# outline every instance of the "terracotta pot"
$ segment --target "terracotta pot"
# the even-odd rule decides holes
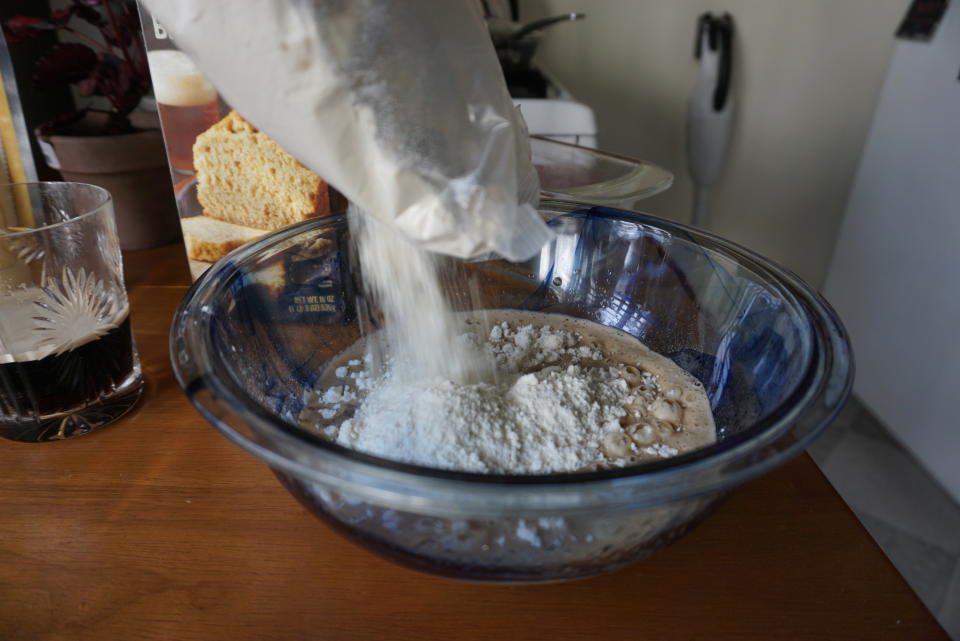
[[[108,136],[37,135],[41,140],[51,145],[59,171],[67,181],[89,183],[103,187],[112,193],[121,249],[129,250],[155,247],[175,241],[180,235],[179,221],[161,132],[156,114],[145,112],[132,113],[133,124],[142,130],[134,133]],[[87,124],[95,124],[102,114],[93,114],[87,117]]]

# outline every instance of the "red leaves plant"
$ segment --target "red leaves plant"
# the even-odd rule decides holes
[[[36,62],[33,71],[33,81],[38,90],[69,84],[76,85],[81,96],[104,96],[110,103],[109,118],[104,133],[122,133],[134,130],[127,117],[150,88],[146,57],[139,34],[139,24],[133,0],[73,0],[72,4],[51,13],[48,18],[33,16],[15,16],[4,21],[3,27],[8,43],[14,45],[36,38],[46,32],[56,31],[69,34],[79,42],[63,42],[52,45]],[[76,114],[66,114],[50,123],[53,128],[65,128],[76,121]],[[89,30],[77,30],[72,25],[75,19],[95,27],[99,33],[99,39],[88,36]]]

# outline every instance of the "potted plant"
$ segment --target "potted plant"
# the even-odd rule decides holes
[[[151,88],[146,54],[141,40],[135,3],[128,0],[72,0],[69,4],[50,13],[47,17],[15,16],[4,21],[3,27],[9,44],[13,46],[52,30],[71,35],[73,41],[55,44],[36,60],[33,70],[33,82],[38,90],[66,84],[75,86],[82,97],[99,97],[108,107],[88,105],[40,125],[35,131],[48,164],[60,171],[65,180],[96,184],[112,192],[121,246],[125,249],[137,249],[165,244],[179,236],[179,225],[157,113],[136,110]]]

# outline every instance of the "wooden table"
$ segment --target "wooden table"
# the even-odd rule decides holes
[[[738,491],[719,512],[681,541],[625,571],[568,584],[508,587],[467,584],[425,576],[383,561],[341,539],[300,507],[263,464],[223,438],[193,410],[173,380],[167,357],[167,333],[176,305],[187,289],[188,275],[181,245],[128,254],[126,263],[133,322],[147,380],[146,395],[134,413],[102,431],[70,441],[35,445],[0,442],[0,641],[77,640],[459,639],[733,639],[946,639],[942,631],[806,454]]]

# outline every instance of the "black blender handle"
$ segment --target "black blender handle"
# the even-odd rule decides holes
[[[711,51],[718,51],[718,75],[713,97],[713,111],[721,111],[725,108],[729,95],[732,76],[733,40],[733,32],[734,28],[732,16],[728,13],[724,13],[721,17],[715,17],[710,13],[704,13],[698,19],[695,46],[695,59],[700,59],[702,54],[703,34],[707,34],[707,45]]]

